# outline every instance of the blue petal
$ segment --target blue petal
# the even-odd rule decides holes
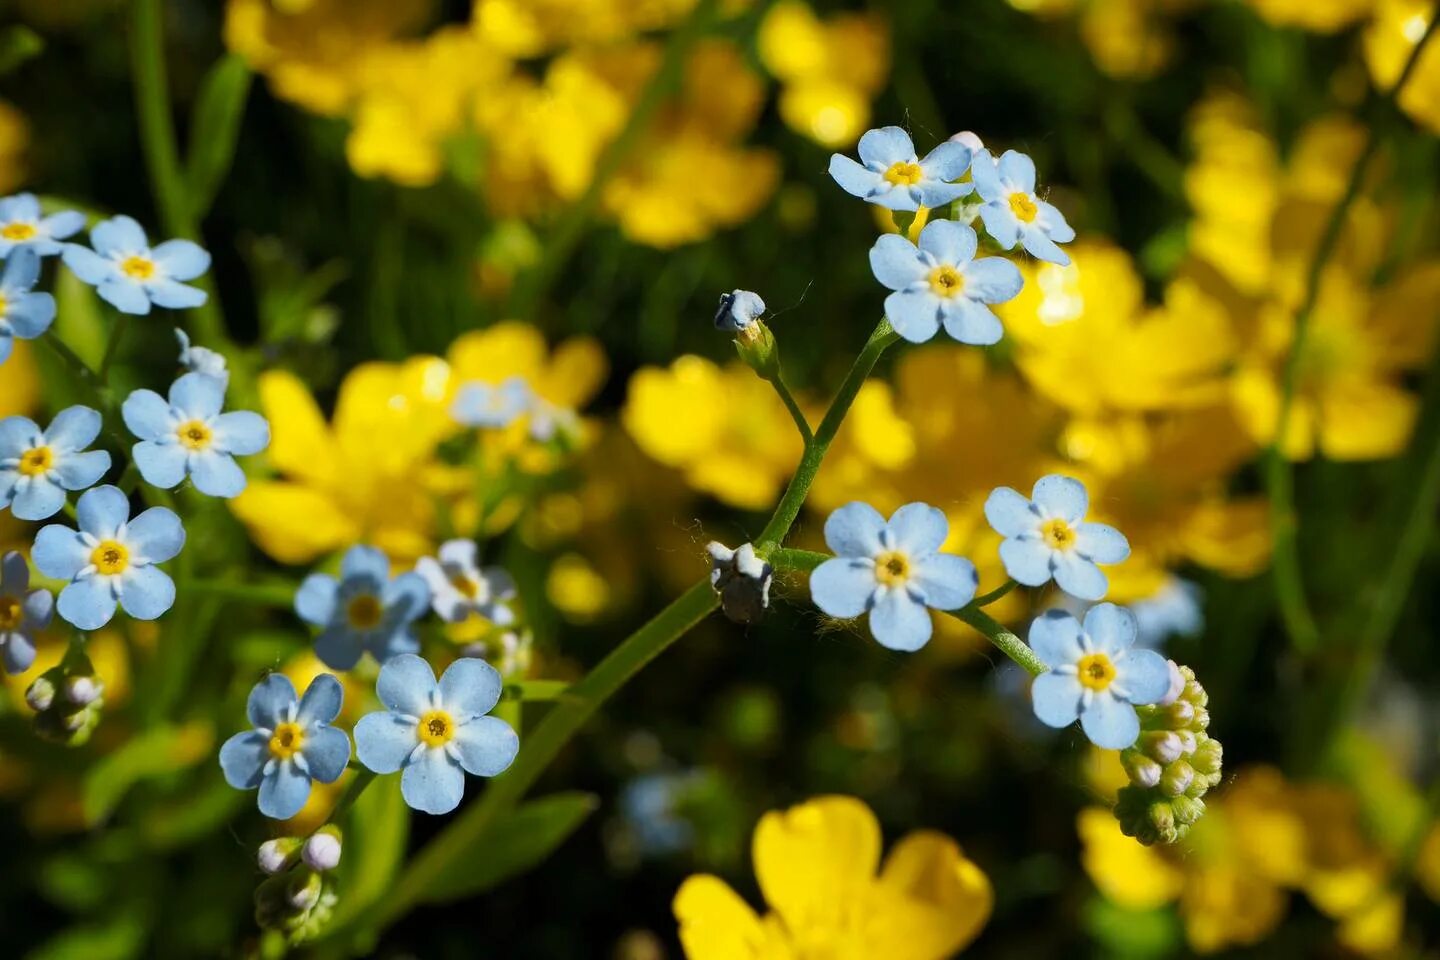
[[[933,338],[940,328],[939,309],[941,300],[927,289],[891,293],[885,300],[885,313],[892,326],[900,336],[912,343],[923,343]]]
[[[198,453],[190,457],[189,465],[192,482],[198,491],[209,496],[224,498],[233,498],[243,492],[247,483],[246,477],[232,456],[212,450]]]
[[[810,574],[810,587],[812,600],[820,610],[830,616],[845,619],[858,616],[866,610],[877,588],[873,564],[869,562],[847,557],[826,560]]]
[[[303,755],[312,778],[323,783],[333,783],[342,775],[351,755],[351,745],[349,737],[342,731],[329,726],[311,727],[307,732],[303,745]]]
[[[143,440],[133,445],[131,452],[133,461],[146,483],[161,489],[172,489],[184,479],[189,462],[187,452],[177,444]]]
[[[131,217],[124,215],[118,215],[97,225],[91,230],[90,239],[96,251],[107,256],[118,254],[145,254],[149,248],[148,239],[142,227]]]
[[[1138,705],[1154,704],[1168,693],[1170,681],[1169,662],[1161,655],[1151,650],[1131,649],[1116,661],[1118,675],[1115,681],[1123,686],[1130,703]]]
[[[1023,275],[1013,262],[1001,257],[985,257],[968,264],[964,271],[965,297],[985,303],[1000,303],[1010,300],[1019,293],[1023,286]]]
[[[912,192],[919,192],[918,201],[920,205],[933,208],[943,206],[969,193],[973,188],[972,183],[947,183],[936,180],[926,179],[911,188]]]
[[[102,418],[98,411],[82,405],[77,405],[66,408],[57,414],[44,434],[46,443],[61,452],[69,453],[82,450],[91,445],[99,434],[102,424]]]
[[[876,167],[887,168],[897,162],[915,162],[917,158],[912,140],[906,131],[897,126],[887,126],[870,130],[861,136],[857,149],[861,162],[872,168]]]
[[[1083,557],[1077,551],[1071,550],[1066,552],[1055,554],[1054,577],[1057,584],[1063,590],[1076,598],[1093,602],[1102,599],[1108,590],[1108,578],[1093,562]]]
[[[1037,220],[1043,227],[1050,238],[1058,243],[1065,243],[1074,240],[1076,234],[1074,230],[1068,223],[1060,210],[1046,201],[1037,201],[1038,211]]]
[[[56,302],[50,293],[28,293],[13,300],[6,309],[5,319],[10,325],[14,334],[22,339],[35,339],[48,330],[56,315]]]
[[[390,709],[401,714],[418,717],[431,708],[433,695],[438,689],[431,666],[423,659],[410,653],[389,659],[381,668],[376,689],[382,703]]]
[[[262,814],[273,819],[282,820],[288,819],[299,813],[308,799],[311,788],[311,778],[300,770],[294,760],[278,762],[268,775],[261,782],[258,798],[258,808]]]
[[[20,294],[31,289],[39,278],[40,270],[40,258],[36,251],[22,247],[11,254],[0,277],[0,286],[10,295]]]
[[[980,149],[973,154],[970,167],[971,178],[977,192],[984,201],[991,202],[1001,200],[1004,192],[994,160],[988,150]]]
[[[122,312],[132,315],[148,315],[151,310],[151,301],[141,285],[127,278],[121,277],[110,277],[103,280],[96,289],[99,296]]]
[[[375,711],[361,718],[354,727],[354,735],[356,755],[365,767],[378,774],[390,774],[402,768],[419,743],[416,731],[416,724],[388,711]]]
[[[1094,744],[1106,749],[1121,750],[1133,746],[1138,738],[1140,730],[1138,717],[1132,705],[1113,696],[1106,691],[1094,696],[1081,715],[1081,725],[1085,733]]]
[[[14,338],[7,328],[0,326],[0,365],[3,365],[9,358],[13,350]]]
[[[61,211],[46,217],[40,221],[51,239],[56,240],[63,240],[76,233],[84,227],[86,220],[85,215],[77,211]]]
[[[1073,675],[1048,672],[1035,677],[1031,687],[1032,707],[1036,717],[1049,726],[1061,729],[1071,724],[1079,717],[1083,698],[1083,691],[1077,678]]]
[[[370,640],[370,651],[377,661],[383,663],[401,654],[416,654],[420,649],[419,641],[407,627],[401,626],[386,634],[373,635]],[[500,623],[493,617],[489,617],[493,622]]]
[[[178,555],[184,547],[186,536],[183,524],[175,512],[163,507],[153,507],[142,512],[128,525],[126,540],[128,545],[150,563],[162,563]]]
[[[74,578],[90,561],[90,550],[74,529],[53,523],[41,529],[37,535],[30,555],[37,569],[47,577],[68,581]]]
[[[866,198],[869,202],[891,210],[911,212],[917,211],[921,204],[920,191],[917,187],[893,186],[877,176],[875,189]]]
[[[333,722],[340,712],[343,702],[343,689],[337,678],[329,674],[321,673],[312,680],[300,701],[296,719],[302,726],[308,727],[314,724],[327,724]]]
[[[236,789],[253,789],[259,786],[263,776],[264,766],[269,759],[268,736],[254,731],[246,731],[230,737],[222,746],[219,753],[219,762],[227,783]]]
[[[489,713],[498,702],[503,685],[499,672],[486,661],[476,658],[461,658],[453,662],[445,671],[439,681],[440,697],[444,709],[458,716],[479,716]]]
[[[170,437],[175,427],[176,419],[168,402],[157,393],[147,389],[139,389],[130,393],[122,405],[122,417],[127,427],[138,439],[154,441]]]
[[[328,667],[335,670],[345,671],[353,668],[359,661],[364,651],[362,640],[345,626],[334,626],[326,629],[317,637],[315,647],[316,656]]]
[[[887,523],[881,542],[888,548],[900,550],[912,556],[934,553],[945,541],[949,534],[948,521],[943,511],[928,504],[916,502],[904,505],[896,510]]]
[[[927,224],[922,231],[919,240],[919,248],[931,254],[939,262],[954,265],[965,264],[973,258],[977,248],[978,240],[976,233],[970,226],[947,220],[936,220]]]
[[[978,582],[978,575],[974,564],[966,558],[949,554],[935,554],[924,559],[912,574],[912,582],[923,591],[926,605],[941,610],[955,610],[965,606],[974,598]]]
[[[1071,262],[1069,257],[1040,229],[1032,226],[1023,230],[1021,234],[1022,244],[1025,250],[1038,259],[1062,266],[1068,266]]]
[[[1126,538],[1116,529],[1108,525],[1097,523],[1080,523],[1075,530],[1077,535],[1075,547],[1079,552],[1098,563],[1112,564],[1122,562],[1130,556],[1130,547]]]
[[[388,582],[390,565],[384,552],[376,548],[363,545],[357,545],[348,550],[342,559],[341,570],[341,580],[346,581],[353,579],[364,578],[378,585]]]
[[[1040,586],[1052,579],[1051,562],[1054,551],[1037,539],[1010,538],[1003,541],[999,548],[1001,559],[1008,575],[1022,585],[1035,587]]]
[[[1071,614],[1062,610],[1052,609],[1035,618],[1030,627],[1028,642],[1039,658],[1053,669],[1068,664],[1075,664],[1085,653],[1080,622]]]
[[[325,626],[329,624],[335,612],[335,608],[338,584],[334,578],[324,574],[314,573],[306,577],[297,591],[295,599],[295,609],[301,619],[315,626]]]
[[[120,602],[128,615],[137,620],[148,621],[157,619],[173,606],[176,594],[175,583],[166,573],[153,566],[131,567],[122,577],[122,591]]]
[[[163,242],[155,247],[151,252],[152,258],[157,265],[162,268],[165,275],[175,280],[191,280],[203,274],[210,267],[211,257],[207,252],[191,241],[177,239]]]
[[[1004,327],[992,311],[982,304],[962,296],[946,304],[943,313],[943,325],[948,335],[959,342],[972,345],[986,346],[998,343],[1003,337]]]
[[[987,231],[995,242],[1003,249],[1008,250],[1013,248],[1019,238],[1021,224],[1005,202],[1005,200],[985,203],[980,209],[980,215]]]
[[[960,179],[971,165],[972,151],[967,145],[953,140],[947,140],[937,145],[919,164],[928,177],[943,181],[955,181]]]
[[[423,577],[413,572],[408,572],[398,576],[386,584],[382,591],[381,600],[392,623],[410,623],[424,614],[430,603],[430,591]]]
[[[849,157],[837,153],[832,156],[829,168],[830,175],[848,194],[867,200],[883,183],[879,175],[869,170]]]
[[[1006,150],[1000,158],[998,164],[998,173],[1001,180],[1012,188],[1034,194],[1036,178],[1035,164],[1026,154],[1013,150]]]
[[[117,601],[109,585],[101,578],[91,576],[71,583],[62,590],[58,600],[57,609],[61,617],[82,631],[92,631],[101,628],[113,618],[117,607]]]
[[[252,455],[263,451],[270,443],[270,427],[268,421],[259,414],[249,411],[236,411],[219,415],[215,420],[213,426],[216,446],[230,453],[240,455]]]
[[[156,280],[146,283],[146,292],[153,303],[158,306],[170,309],[191,309],[203,305],[208,299],[207,294],[198,288],[171,280]]]
[[[36,649],[28,636],[19,630],[7,634],[0,631],[0,660],[6,673],[13,676],[25,672],[32,667],[36,656]],[[49,597],[49,593],[41,593],[37,594]]]
[[[82,282],[95,286],[117,276],[118,268],[114,261],[98,255],[91,249],[73,243],[65,245],[62,257],[64,263]]]
[[[42,589],[33,591],[24,599],[23,606],[22,630],[38,630],[46,628],[50,623],[54,606],[54,596],[47,590]]]
[[[0,223],[19,221],[31,222],[36,220],[40,217],[41,209],[38,199],[33,193],[27,192],[17,194],[0,199]]]
[[[881,534],[885,527],[885,518],[871,506],[855,500],[833,511],[826,521],[824,531],[826,543],[833,553],[839,556],[862,557],[873,557],[882,550]]]
[[[254,686],[247,699],[247,717],[252,726],[273,731],[281,723],[291,721],[291,707],[297,704],[297,694],[291,681],[283,674],[273,671]]]
[[[905,590],[892,588],[881,592],[870,613],[869,624],[872,635],[881,645],[894,650],[910,652],[925,646],[931,635],[933,627],[930,615],[925,606],[914,599]]]
[[[43,520],[55,515],[65,505],[66,497],[65,490],[45,476],[38,476],[31,479],[30,483],[16,494],[11,504],[12,513],[17,519],[29,521]]]
[[[443,748],[429,748],[422,751],[417,759],[405,767],[401,780],[401,791],[406,803],[413,809],[436,815],[449,813],[457,807],[463,798],[464,786],[464,775],[458,763],[452,760]]]
[[[43,433],[34,422],[24,416],[11,416],[0,419],[0,459],[17,458],[25,451],[44,442]]]
[[[172,384],[168,395],[170,404],[182,417],[209,420],[216,417],[224,406],[225,384],[213,377],[193,372],[182,375]]]
[[[1072,524],[1079,524],[1088,510],[1088,496],[1084,484],[1073,478],[1056,473],[1038,479],[1032,490],[1032,498],[1046,517],[1060,517]]]
[[[479,776],[493,777],[507,769],[515,759],[519,748],[519,737],[508,724],[496,717],[482,716],[460,726],[455,732],[454,743],[461,766],[469,773]]]
[[[79,529],[100,539],[112,538],[120,526],[128,521],[130,510],[128,499],[118,487],[111,485],[104,485],[89,490],[80,497],[76,506]]]
[[[1084,615],[1084,629],[1095,649],[1114,658],[1134,644],[1138,631],[1137,621],[1129,609],[1110,603],[1100,603],[1093,607]]]
[[[869,259],[874,276],[883,285],[892,290],[901,290],[915,283],[925,281],[928,271],[919,254],[917,247],[900,234],[886,234],[879,238],[870,251]]]
[[[19,551],[10,551],[5,553],[0,561],[0,595],[18,598],[24,596],[29,584],[29,569],[24,557]]]
[[[67,490],[76,491],[84,490],[98,482],[111,467],[111,455],[103,449],[69,454],[55,464],[52,469],[56,482]]]

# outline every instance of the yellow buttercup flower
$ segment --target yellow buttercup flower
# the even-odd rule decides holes
[[[946,835],[931,831],[917,831],[900,840],[881,866],[879,825],[870,810],[856,798],[834,796],[818,798],[787,810],[767,813],[757,826],[752,846],[757,881],[771,911],[762,918],[720,878],[702,874],[687,879],[675,896],[674,907],[686,956],[691,960],[942,960],[971,943],[989,917],[994,897],[988,878]]]
[[[1425,0],[1372,0],[1376,12],[1364,36],[1365,59],[1376,85],[1387,88],[1397,80],[1405,63],[1428,27],[1435,8]],[[1435,132],[1440,132],[1440,51],[1432,41],[1424,52],[1398,98],[1400,107],[1419,123]]]
[[[17,339],[12,340],[13,352],[3,366],[4,374],[0,379],[0,418],[15,415],[28,415],[36,409],[40,400],[40,388],[39,373],[35,360],[33,343]]]
[[[560,47],[583,43],[603,45],[641,33],[663,29],[677,24],[695,5],[696,0],[476,0],[472,11],[475,31],[517,58],[536,57]]]
[[[1376,5],[1376,0],[1246,0],[1262,18],[1278,26],[1298,27],[1316,32],[1327,33],[1336,32],[1367,16]]]

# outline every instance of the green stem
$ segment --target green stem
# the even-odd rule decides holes
[[[242,601],[259,605],[287,608],[293,604],[297,589],[296,585],[285,582],[258,584],[232,583],[214,580],[191,580],[187,589],[194,594],[220,599]]]
[[[364,792],[376,779],[376,773],[362,767],[346,786],[345,790],[330,813],[327,822],[336,824],[344,816]]]
[[[93,394],[100,396],[104,390],[104,386],[96,373],[85,361],[60,339],[53,329],[41,339],[61,361],[68,366]]]
[[[781,375],[777,373],[773,379],[768,380],[775,389],[801,434],[802,442],[808,444],[812,440],[813,434],[805,416]]]
[[[1339,240],[1349,210],[1359,194],[1368,167],[1379,147],[1381,137],[1378,123],[1372,120],[1365,146],[1353,166],[1346,188],[1331,214],[1307,272],[1305,292],[1294,321],[1294,337],[1283,366],[1280,401],[1274,438],[1265,453],[1265,479],[1270,502],[1270,519],[1274,544],[1273,577],[1283,622],[1294,646],[1302,653],[1312,653],[1319,644],[1319,631],[1306,598],[1299,555],[1298,526],[1294,505],[1294,473],[1283,451],[1298,378],[1299,361],[1308,337],[1310,321],[1319,295],[1322,276]],[[1381,105],[1391,104],[1413,72],[1426,45],[1440,23],[1440,11],[1436,12],[1393,85],[1381,95]]]
[[[114,360],[118,353],[121,342],[128,328],[129,322],[129,314],[120,311],[112,327],[97,375],[101,385],[108,385],[109,373]]]

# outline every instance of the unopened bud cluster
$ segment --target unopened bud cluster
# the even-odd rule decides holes
[[[326,874],[337,867],[341,859],[342,836],[338,826],[328,824],[307,838],[283,837],[264,842],[258,850],[257,862],[261,870],[269,876],[255,892],[255,919],[262,928],[280,930],[294,944],[313,938],[327,923],[337,899],[333,879]]]
[[[1114,811],[1124,833],[1146,845],[1180,841],[1205,811],[1203,796],[1221,781],[1222,749],[1220,742],[1208,736],[1208,695],[1190,668],[1172,664],[1172,687],[1166,698],[1154,705],[1137,707],[1142,730],[1135,745],[1121,752],[1121,762],[1131,783],[1120,790]]]
[[[34,722],[37,732],[46,739],[76,747],[87,741],[99,723],[104,704],[104,685],[82,656],[78,663],[67,657],[66,661],[48,670],[32,682],[25,695],[26,702],[35,713]]]

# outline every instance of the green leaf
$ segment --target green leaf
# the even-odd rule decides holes
[[[1091,937],[1105,947],[1104,955],[1125,960],[1150,960],[1171,955],[1179,948],[1182,933],[1178,919],[1172,909],[1142,911],[1126,909],[1098,896],[1087,901],[1082,913],[1082,920]]]
[[[252,78],[252,74],[242,57],[231,54],[217,61],[203,80],[195,102],[186,171],[187,195],[192,216],[198,221],[207,213],[221,184],[231,168]]]
[[[563,792],[528,802],[498,821],[479,839],[472,851],[450,859],[449,867],[434,884],[432,889],[422,892],[421,899],[426,902],[446,902],[465,898],[488,890],[535,867],[553,852],[598,806],[598,796],[582,792]]]
[[[22,25],[14,25],[0,31],[0,76],[11,73],[27,61],[39,55],[44,50],[45,44],[43,39],[31,29]]]
[[[86,823],[93,826],[107,817],[133,785],[141,780],[173,773],[191,766],[209,754],[213,745],[213,732],[207,724],[195,723],[177,727],[161,727],[145,733],[129,741],[98,763],[85,779],[82,791],[82,801]]]
[[[73,927],[60,933],[27,955],[27,960],[128,960],[141,955],[148,931],[148,918],[136,912],[122,911],[97,923]]]
[[[341,899],[331,924],[337,928],[362,915],[391,889],[406,850],[410,820],[400,789],[399,773],[376,778],[355,801],[343,826],[343,851],[338,878]]]

